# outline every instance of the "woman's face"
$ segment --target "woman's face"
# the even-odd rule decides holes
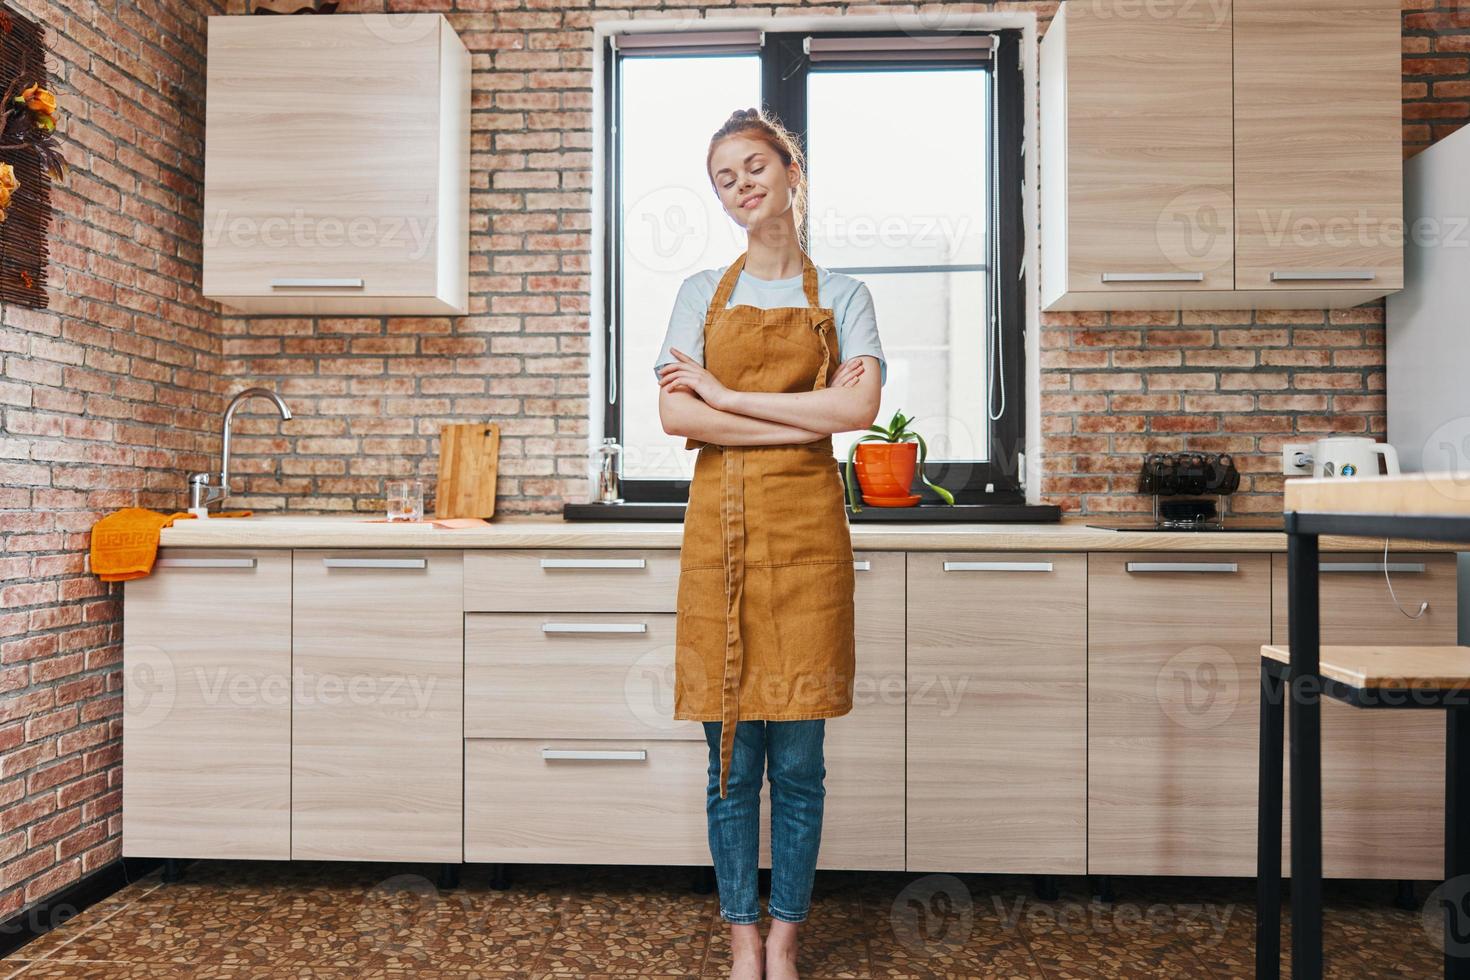
[[[709,163],[716,191],[723,207],[734,219],[749,231],[771,218],[789,213],[799,177],[799,169],[794,163],[788,168],[783,166],[780,157],[765,141],[738,135],[726,138],[716,148]]]

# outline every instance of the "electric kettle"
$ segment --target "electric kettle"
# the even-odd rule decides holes
[[[1396,451],[1392,445],[1364,437],[1339,437],[1321,438],[1313,443],[1288,443],[1283,446],[1285,475],[1305,475],[1309,468],[1312,476],[1318,478],[1379,476],[1379,457],[1383,458],[1387,475],[1397,475],[1401,472]]]

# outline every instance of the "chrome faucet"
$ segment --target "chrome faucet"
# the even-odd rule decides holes
[[[214,475],[205,471],[189,475],[190,503],[188,510],[198,518],[208,518],[208,504],[228,497],[229,489],[230,450],[232,419],[240,403],[251,397],[263,397],[273,400],[285,421],[293,417],[291,411],[278,394],[264,387],[252,387],[241,391],[232,398],[224,414],[222,453],[222,463],[218,485],[211,482]]]

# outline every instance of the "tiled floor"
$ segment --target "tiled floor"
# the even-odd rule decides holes
[[[156,871],[0,961],[0,977],[171,980],[175,978],[421,978],[425,980],[727,976],[728,928],[719,920],[716,896],[692,892],[690,868],[514,867],[510,890],[493,890],[486,867],[467,866],[460,888],[440,893],[423,866],[201,862],[187,866],[183,882],[163,885]],[[1119,879],[1111,905],[1089,901],[1082,879],[1066,879],[1060,900],[1036,900],[1028,878],[908,873],[819,872],[798,965],[804,978],[1144,977],[1247,977],[1253,975],[1253,885],[1245,880]],[[1440,957],[1417,912],[1394,909],[1387,883],[1327,882],[1327,945],[1333,977],[1435,977]]]

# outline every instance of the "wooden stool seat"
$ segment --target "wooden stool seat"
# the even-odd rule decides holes
[[[1360,690],[1383,689],[1450,689],[1470,686],[1470,646],[1325,645],[1320,647],[1319,672],[1321,676]],[[1262,657],[1284,665],[1290,662],[1289,645],[1273,645],[1261,646]]]

